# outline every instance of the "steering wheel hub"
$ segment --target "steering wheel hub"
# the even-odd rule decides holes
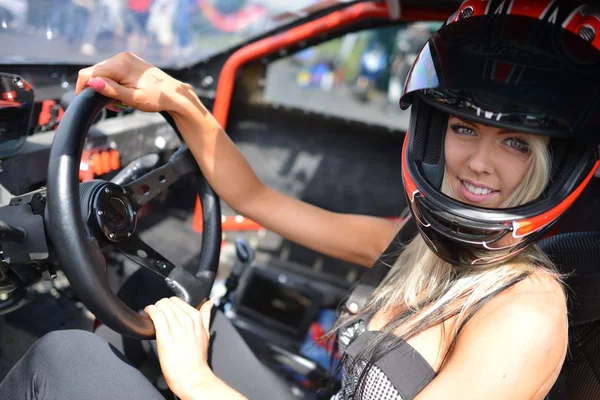
[[[95,223],[106,239],[114,243],[120,242],[132,236],[135,230],[137,221],[135,207],[133,202],[126,190],[117,185],[110,183],[106,183],[98,190],[95,193],[92,200],[92,212],[91,216],[95,219]]]

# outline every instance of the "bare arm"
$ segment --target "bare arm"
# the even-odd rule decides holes
[[[568,334],[567,321],[566,299],[559,284],[553,278],[544,276],[524,281],[493,299],[480,310],[467,324],[448,360],[433,380],[415,399],[422,400],[447,399],[476,400],[543,400],[556,380],[566,355]]]
[[[180,107],[174,118],[179,129],[208,181],[223,200],[239,213],[254,220],[266,228],[294,242],[321,253],[357,264],[370,267],[385,249],[400,227],[398,223],[381,218],[359,215],[343,214],[331,212],[285,195],[265,186],[258,178],[245,158],[214,118],[203,106],[189,86],[179,99]]]
[[[76,89],[78,93],[88,86],[106,96],[120,101],[139,110],[148,112],[167,111],[172,115],[186,142],[208,181],[222,199],[239,212],[288,239],[318,252],[361,265],[370,266],[385,249],[399,228],[396,223],[379,218],[330,212],[284,195],[266,187],[258,178],[246,160],[221,127],[196,96],[192,87],[176,80],[152,65],[129,53],[122,53],[105,61],[80,71]]]

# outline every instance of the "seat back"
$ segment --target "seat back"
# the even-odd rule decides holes
[[[579,400],[600,399],[600,231],[559,234],[539,242],[541,249],[555,262],[561,272],[572,273],[566,280],[569,298],[568,306],[569,310],[569,349],[567,357],[556,383],[547,397],[547,400]]]

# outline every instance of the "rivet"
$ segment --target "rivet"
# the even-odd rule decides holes
[[[474,12],[474,10],[472,6],[468,6],[460,12],[459,19],[461,19],[468,18],[472,16]]]

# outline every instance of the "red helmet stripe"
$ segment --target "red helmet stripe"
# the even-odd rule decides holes
[[[582,24],[586,17],[582,14],[585,7],[584,5],[581,6],[576,8],[565,20],[562,25],[563,29],[573,32],[576,32],[576,29]]]
[[[551,1],[533,1],[513,0],[509,6],[507,14],[514,15],[519,15],[539,19],[543,19],[552,6],[555,0]]]
[[[403,144],[402,155],[402,171],[403,181],[405,188],[410,200],[413,201],[415,193],[419,191],[416,185],[411,177],[407,167],[406,163],[408,144],[408,140],[409,134],[407,133]]]
[[[575,201],[578,198],[592,178],[596,169],[600,164],[600,160],[598,160],[581,184],[559,204],[553,208],[543,213],[524,220],[514,222],[514,229],[513,236],[518,237],[523,237],[544,227],[551,223],[564,213]]]

